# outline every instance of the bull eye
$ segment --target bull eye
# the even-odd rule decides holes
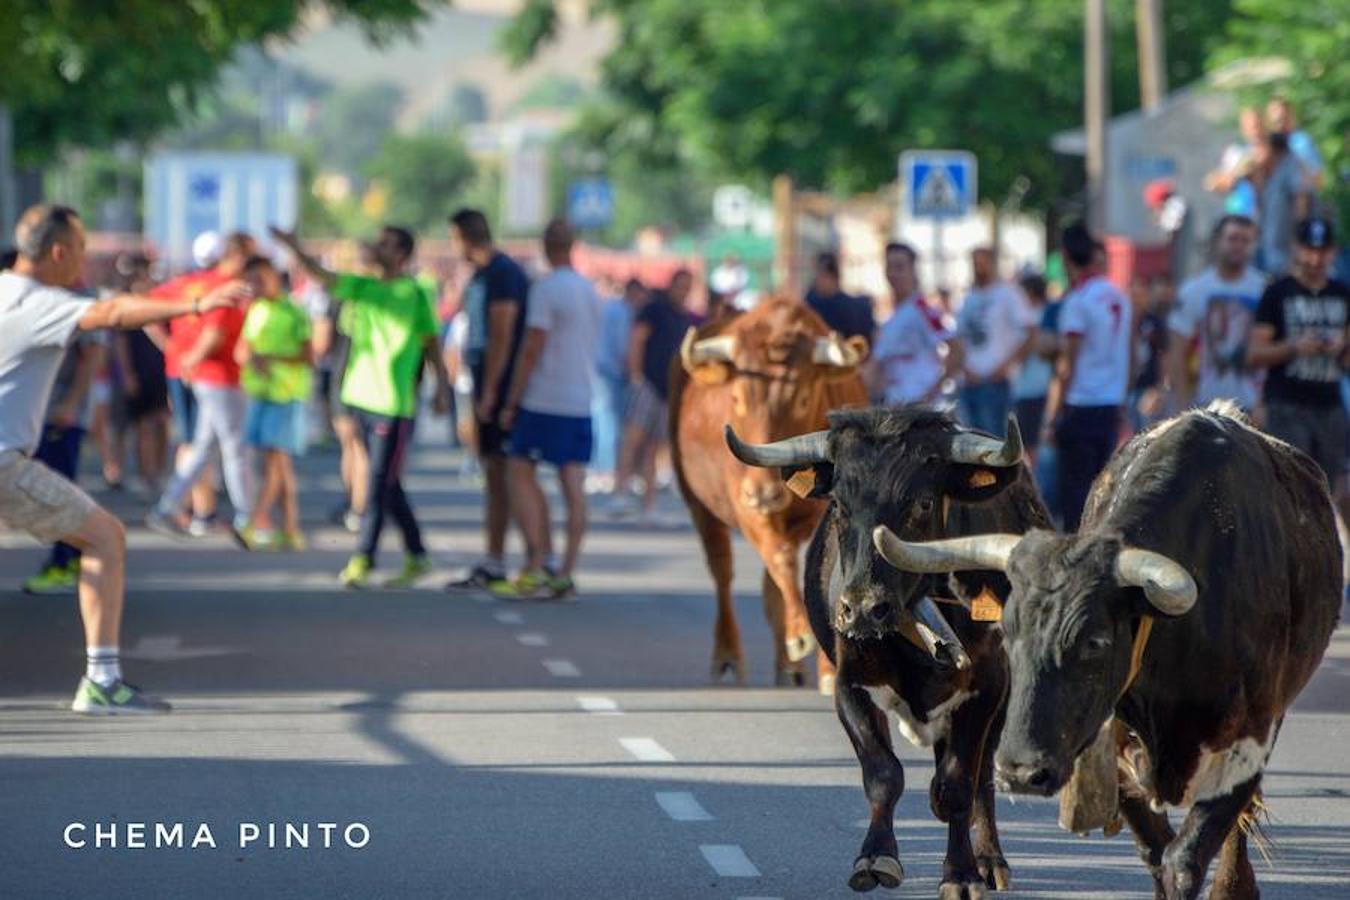
[[[916,509],[918,513],[925,516],[931,514],[935,507],[935,501],[930,497],[925,496],[920,498],[916,504]]]
[[[1089,637],[1084,641],[1083,648],[1083,656],[1086,658],[1096,658],[1101,656],[1109,650],[1112,644],[1111,638],[1104,635],[1094,635]]]

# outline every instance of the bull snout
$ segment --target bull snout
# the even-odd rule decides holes
[[[994,773],[996,787],[1002,792],[1049,796],[1057,792],[1068,780],[1067,768],[1047,755],[1037,755],[1024,760],[998,754],[995,760]]]
[[[885,596],[870,592],[856,591],[845,591],[839,597],[836,613],[836,628],[845,634],[882,633],[893,631],[899,627],[900,606]]]
[[[764,515],[770,515],[781,512],[789,505],[791,498],[786,488],[780,481],[754,478],[746,478],[741,480],[740,491],[742,504],[751,511]]]

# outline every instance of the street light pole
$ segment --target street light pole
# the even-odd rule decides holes
[[[1086,179],[1087,219],[1090,228],[1099,235],[1103,233],[1107,222],[1105,180],[1108,161],[1107,124],[1110,112],[1109,75],[1109,24],[1107,19],[1106,0],[1086,0],[1085,32],[1085,130],[1087,143],[1086,158]]]
[[[0,245],[8,245],[11,241],[18,214],[17,205],[17,186],[14,174],[14,155],[13,122],[10,109],[7,104],[0,103]]]

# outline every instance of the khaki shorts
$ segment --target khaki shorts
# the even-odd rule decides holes
[[[82,527],[89,514],[98,508],[96,502],[75,484],[46,466],[15,451],[0,452],[0,518],[16,529],[25,531],[43,543],[51,543],[74,534]]]
[[[645,439],[662,442],[667,441],[668,425],[668,403],[645,378],[640,378],[631,387],[625,415],[625,427],[638,429]]]

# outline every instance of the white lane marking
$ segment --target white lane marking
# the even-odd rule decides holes
[[[748,858],[739,845],[700,845],[700,852],[718,876],[729,878],[752,878],[760,876],[760,871]]]
[[[686,792],[656,792],[655,797],[658,804],[673,821],[712,821],[714,817],[702,807],[692,793]]]
[[[587,712],[599,715],[621,715],[622,711],[615,700],[601,696],[578,696],[576,700],[581,709]]]
[[[518,625],[523,624],[524,620],[523,616],[519,612],[507,611],[500,611],[494,614],[495,621],[505,625]]]
[[[627,737],[619,739],[620,744],[634,757],[641,762],[674,762],[675,758],[672,754],[653,739],[648,737]]]
[[[581,673],[575,664],[568,660],[564,659],[546,659],[541,662],[552,676],[560,678],[575,678],[580,677]]]
[[[531,647],[542,647],[546,646],[550,643],[548,638],[545,634],[530,632],[516,634],[517,641],[524,646]]]
[[[147,635],[140,638],[136,644],[120,651],[123,658],[163,662],[196,659],[241,653],[239,649],[228,647],[198,647],[184,648],[180,637],[172,635]]]

